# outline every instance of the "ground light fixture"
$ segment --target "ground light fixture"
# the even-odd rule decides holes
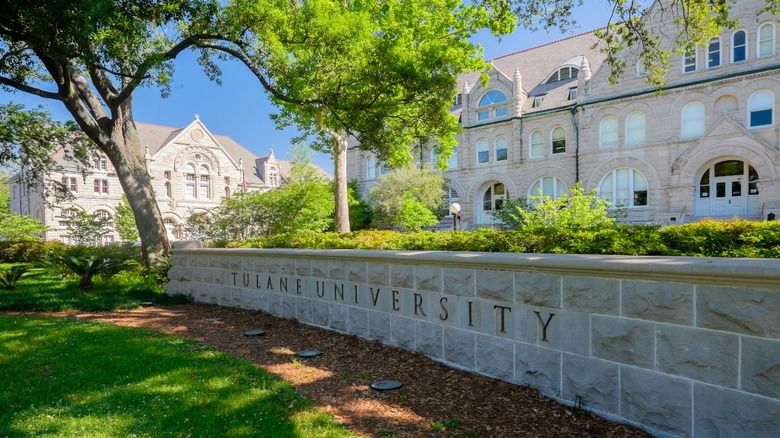
[[[395,380],[381,380],[375,382],[371,384],[371,388],[377,391],[385,391],[398,389],[402,387],[402,382]]]
[[[265,331],[258,329],[252,329],[254,330],[249,330],[244,332],[244,336],[251,337],[257,336],[261,336],[265,334]]]
[[[304,350],[297,352],[297,356],[304,358],[309,358],[318,356],[322,354],[322,352],[318,350],[314,349],[306,349],[308,350]]]
[[[452,213],[453,217],[453,231],[457,231],[459,227],[460,217],[461,206],[457,203],[452,203],[449,208],[449,211]]]
[[[214,318],[206,318],[205,320],[208,322],[217,322],[222,321],[222,318],[216,317],[212,317]]]

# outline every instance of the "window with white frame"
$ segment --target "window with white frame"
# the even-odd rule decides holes
[[[607,174],[601,182],[599,186],[599,195],[601,198],[611,202],[613,207],[625,207],[629,208],[646,206],[648,202],[648,186],[646,178],[637,170],[630,168],[618,168]]]
[[[104,221],[105,221],[105,225],[110,227],[113,226],[112,217],[111,213],[109,211],[102,209],[101,209],[94,211],[93,216]]]
[[[480,164],[489,163],[489,145],[488,141],[483,139],[477,143],[477,163]]]
[[[746,60],[748,51],[747,50],[747,41],[746,32],[742,30],[738,30],[732,34],[732,62],[734,63],[744,61]]]
[[[639,59],[636,63],[636,73],[638,77],[643,77],[647,76],[647,69],[645,64],[643,60]]]
[[[62,180],[62,184],[67,188],[65,189],[71,192],[78,192],[78,188],[77,179],[76,177],[63,177]]]
[[[766,57],[774,54],[775,48],[774,37],[775,39],[775,26],[771,23],[767,23],[758,28],[757,43],[757,57]]]
[[[93,189],[94,193],[103,194],[109,194],[109,188],[108,184],[109,184],[108,180],[104,179],[96,179],[94,180]]]
[[[533,97],[532,108],[536,108],[540,107],[542,103],[543,103],[546,96],[546,94],[541,94],[543,95],[538,95]]]
[[[179,238],[179,231],[176,223],[173,219],[169,218],[166,218],[163,220],[164,226],[169,236],[175,238]]]
[[[749,127],[755,127],[768,126],[773,124],[774,94],[766,89],[752,94],[748,102],[748,113]]]
[[[189,199],[196,199],[195,182],[196,178],[194,166],[188,164],[187,169],[187,173],[184,174],[185,180],[185,197]]]
[[[449,209],[451,205],[459,200],[459,195],[457,191],[450,185],[445,185],[444,189],[444,197],[447,202],[447,206],[446,215],[450,217],[452,216],[452,212]]]
[[[698,51],[696,47],[687,50],[683,57],[683,72],[694,72],[697,68],[697,53]]]
[[[507,161],[508,157],[507,141],[505,137],[501,136],[495,140],[494,147],[494,153],[495,161]]]
[[[707,55],[707,68],[713,68],[719,66],[721,63],[721,47],[720,38],[716,37],[711,39],[708,46]]]
[[[541,130],[536,130],[531,133],[530,140],[530,158],[536,158],[544,156],[544,136]]]
[[[114,243],[114,236],[109,234],[103,236],[103,245],[110,245]]]
[[[70,208],[61,210],[60,215],[59,227],[65,227],[68,225],[69,219],[73,218],[73,217],[77,216],[80,210],[73,208]]]
[[[496,183],[489,187],[483,195],[483,211],[492,211],[501,209],[508,195],[504,184],[500,183]]]
[[[95,156],[93,158],[93,169],[95,170],[99,170],[106,171],[107,169],[107,160],[105,157]]]
[[[626,145],[631,146],[644,144],[646,140],[646,118],[644,112],[640,111],[633,111],[626,117]]]
[[[497,90],[490,90],[481,98],[477,106],[478,107],[477,114],[477,120],[480,121],[487,120],[491,118],[506,116],[508,114],[506,105],[507,99],[503,93]]]
[[[554,176],[549,175],[538,179],[532,185],[529,190],[528,195],[529,199],[535,197],[544,196],[556,199],[560,196],[566,194],[568,189],[561,179]]]
[[[455,146],[448,160],[448,169],[454,169],[458,168],[458,148],[459,147]]]
[[[610,115],[605,117],[601,120],[599,132],[600,132],[599,143],[600,147],[607,148],[616,147],[618,144],[618,119],[614,116]]]
[[[682,111],[681,134],[681,138],[692,138],[704,136],[705,124],[705,109],[703,103],[699,102],[691,102],[684,106]]]
[[[366,178],[368,179],[372,179],[376,177],[376,158],[372,156],[371,156],[367,158],[366,163]]]
[[[579,70],[575,67],[570,66],[566,66],[559,69],[552,74],[545,83],[547,84],[566,80],[576,78]]]
[[[560,127],[556,127],[552,130],[551,141],[551,150],[552,154],[560,154],[565,153],[566,149],[566,143],[565,132],[564,128]]]
[[[578,91],[577,87],[571,87],[570,89],[569,87],[568,93],[567,100],[576,100],[578,96]]]

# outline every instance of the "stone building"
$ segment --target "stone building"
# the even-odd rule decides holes
[[[195,120],[183,129],[136,122],[141,143],[145,150],[145,157],[148,171],[153,178],[153,185],[162,217],[171,238],[183,238],[182,225],[190,215],[205,212],[219,205],[223,198],[241,190],[264,191],[281,185],[291,166],[291,162],[276,159],[272,149],[267,157],[258,157],[229,137],[212,134],[197,116]],[[80,169],[72,162],[64,160],[62,149],[53,152],[54,160],[62,167],[62,171],[52,173],[48,177],[64,183],[75,199],[56,206],[46,206],[40,190],[30,190],[17,184],[11,187],[11,211],[41,220],[49,229],[43,236],[45,240],[58,240],[68,244],[72,242],[63,219],[74,209],[113,218],[123,193],[114,169],[103,154],[94,155],[85,172]],[[120,241],[119,235],[113,231],[103,236],[98,245]]]
[[[617,85],[609,84],[610,68],[594,45],[600,43],[592,31],[490,60],[489,85],[482,87],[477,72],[459,77],[460,90],[452,108],[463,129],[445,175],[448,201],[460,203],[463,227],[488,226],[495,221],[490,213],[508,199],[544,194],[558,196],[580,181],[585,190],[598,189],[600,196],[625,209],[622,221],[634,223],[681,223],[705,218],[766,218],[769,213],[780,214],[780,156],[775,109],[780,91],[780,60],[776,33],[779,22],[769,14],[755,14],[766,3],[761,0],[735,1],[731,14],[740,21],[737,30],[726,29],[706,47],[684,55],[672,55],[662,94],[645,82],[645,70],[630,48],[619,54],[628,67]],[[349,152],[349,176],[358,180],[365,191],[381,173],[376,159],[353,145]],[[656,9],[645,15],[667,48],[671,44],[665,36],[677,34],[672,21],[658,19]]]

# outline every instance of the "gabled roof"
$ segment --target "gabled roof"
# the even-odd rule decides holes
[[[491,59],[487,62],[509,81],[513,81],[515,70],[519,69],[522,79],[523,89],[529,98],[522,110],[524,114],[545,110],[566,105],[569,88],[578,86],[575,78],[548,84],[543,83],[549,76],[553,72],[565,65],[570,65],[571,59],[584,56],[588,60],[591,71],[595,71],[602,65],[603,57],[596,46],[601,42],[593,30],[538,46]],[[458,76],[458,85],[461,90],[467,82],[470,88],[474,90],[474,84],[479,83],[479,71]],[[531,108],[533,97],[546,93],[544,104],[537,108]]]

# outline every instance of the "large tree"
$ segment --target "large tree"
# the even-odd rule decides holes
[[[7,90],[24,92],[61,102],[81,129],[111,161],[134,214],[140,232],[142,253],[147,265],[155,255],[169,251],[169,244],[143,157],[144,153],[133,119],[133,94],[138,87],[146,85],[162,86],[165,92],[173,69],[171,62],[181,51],[191,46],[186,26],[218,7],[219,2],[207,0],[134,0],[118,1],[96,0],[0,0],[0,86]]]
[[[350,137],[361,149],[370,151],[389,164],[402,165],[411,160],[411,149],[421,137],[431,138],[440,155],[446,159],[455,144],[457,121],[449,112],[456,89],[456,74],[486,68],[480,49],[468,41],[478,29],[489,27],[497,34],[513,30],[514,18],[507,14],[495,14],[493,9],[453,0],[314,1],[262,0],[235,0],[215,23],[223,35],[232,34],[231,38],[219,41],[203,39],[196,45],[240,60],[253,72],[269,92],[279,111],[274,118],[280,127],[295,125],[303,138],[313,137],[312,147],[332,155],[335,167],[336,231],[349,232],[346,153]]]

